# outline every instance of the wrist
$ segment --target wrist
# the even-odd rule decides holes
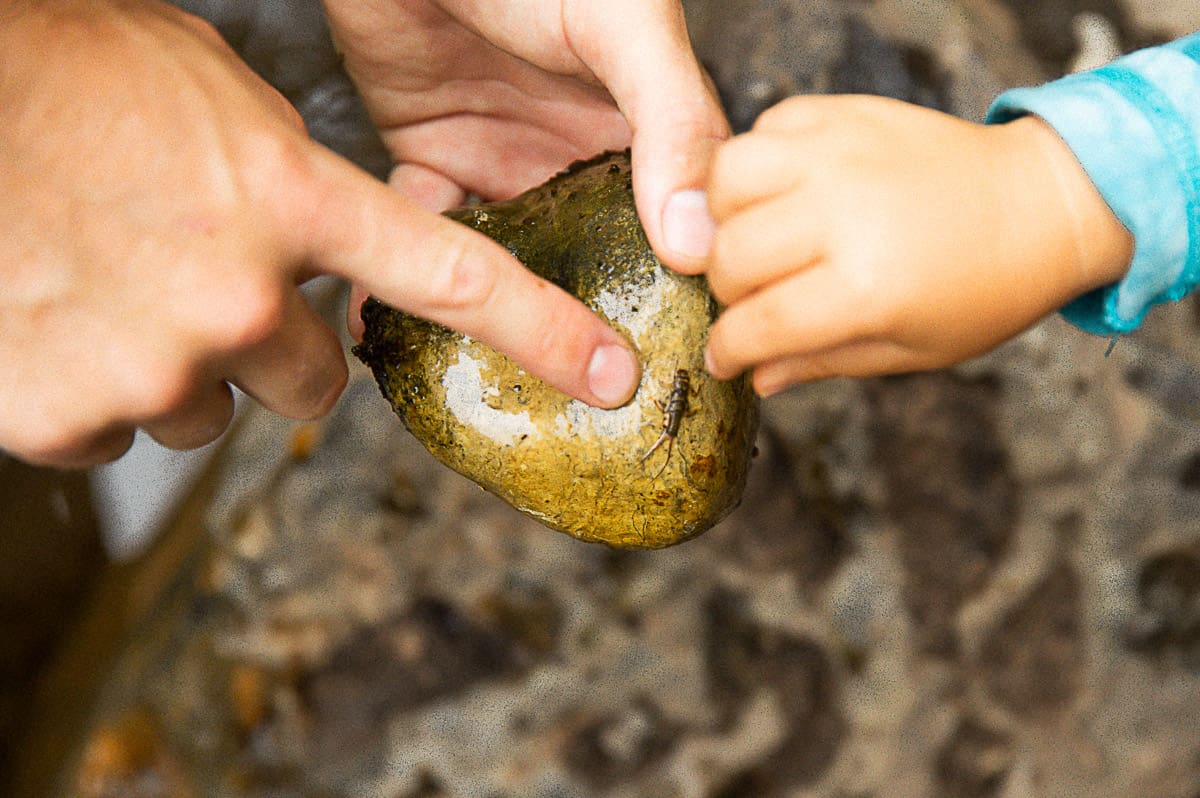
[[[1056,269],[1060,277],[1057,300],[1065,303],[1091,291],[1120,281],[1128,270],[1133,254],[1133,237],[1107,203],[1073,152],[1053,128],[1037,116],[1027,115],[993,129],[1005,132],[1016,144],[1010,151],[1020,166],[1013,164],[1014,174],[1022,175],[1022,184],[1016,188],[1026,200],[1029,226],[1037,230],[1036,239],[1048,258],[1047,266]]]

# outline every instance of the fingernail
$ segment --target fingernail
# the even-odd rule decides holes
[[[711,248],[715,229],[715,224],[709,212],[706,194],[701,190],[682,190],[672,195],[666,205],[663,216],[663,231],[665,246],[675,253],[691,258],[706,258]]]
[[[618,406],[628,400],[635,390],[638,376],[638,364],[632,352],[622,346],[614,345],[602,345],[596,349],[590,361],[587,373],[589,389],[596,398],[606,406]]]

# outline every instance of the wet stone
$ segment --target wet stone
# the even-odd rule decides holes
[[[409,430],[437,459],[546,525],[580,539],[625,548],[661,548],[689,539],[711,527],[740,502],[757,427],[757,401],[745,377],[723,382],[712,379],[703,367],[704,341],[718,308],[702,278],[680,275],[662,265],[651,250],[639,222],[633,200],[631,167],[627,153],[611,153],[575,165],[538,188],[506,202],[464,208],[447,214],[497,240],[536,273],[578,297],[628,339],[639,353],[643,374],[634,398],[613,411],[593,408],[546,386],[502,355],[474,339],[370,300],[364,306],[365,340],[354,352],[371,368],[382,391]]]

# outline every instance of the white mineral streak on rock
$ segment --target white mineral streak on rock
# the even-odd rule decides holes
[[[626,436],[637,416],[641,411],[637,404],[633,403],[606,412],[598,413],[584,403],[574,399],[566,405],[563,413],[556,418],[556,427],[562,437],[580,435],[592,438],[616,438]]]
[[[636,294],[627,286],[614,284],[596,296],[594,302],[599,309],[610,318],[619,319],[626,327],[631,337],[637,341],[653,333],[656,321],[660,319],[662,308],[662,297],[655,292],[644,291]],[[636,304],[637,312],[630,311]]]
[[[460,352],[457,362],[446,367],[442,381],[445,392],[446,407],[464,427],[478,431],[500,445],[514,445],[524,436],[536,438],[538,431],[528,411],[516,413],[491,407],[487,403],[479,401],[480,395],[499,396],[499,390],[494,386],[485,386],[482,371],[485,363]]]

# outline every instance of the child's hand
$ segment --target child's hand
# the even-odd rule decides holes
[[[727,379],[751,367],[756,391],[767,396],[798,381],[930,369],[955,363],[989,350],[1086,291],[1119,280],[1131,258],[1132,238],[1105,204],[1066,145],[1041,121],[1032,117],[990,128],[924,108],[873,97],[807,97],[790,99],[765,112],[752,131],[721,146],[713,167],[707,195],[718,227],[707,274],[714,295],[728,307],[711,330],[706,359],[713,374]]]

